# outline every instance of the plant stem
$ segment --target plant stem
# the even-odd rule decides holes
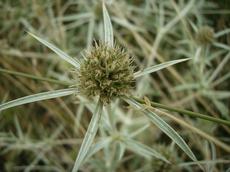
[[[24,77],[36,80],[49,82],[52,83],[58,84],[66,86],[70,86],[72,84],[65,81],[61,81],[53,79],[41,77],[28,74],[20,72],[8,70],[6,69],[0,68],[0,73],[4,73],[13,75],[17,76]]]
[[[201,114],[201,113],[189,111],[189,110],[180,109],[172,107],[162,104],[150,101],[151,105],[151,106],[163,109],[170,111],[181,113],[185,115],[191,116],[189,117],[199,118],[210,121],[225,125],[230,126],[230,121],[229,121],[222,119],[213,117],[206,115]],[[137,98],[134,97],[135,100],[142,104],[146,104],[146,102],[144,100]]]

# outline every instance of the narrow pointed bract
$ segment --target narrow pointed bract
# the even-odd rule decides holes
[[[67,88],[69,89],[64,89],[51,91],[40,93],[23,97],[7,102],[0,105],[0,111],[17,106],[25,104],[39,101],[44,100],[56,98],[70,95],[76,93],[78,93],[77,92],[76,88]]]
[[[158,71],[173,65],[179,63],[189,60],[191,59],[189,58],[185,58],[187,59],[182,59],[170,61],[162,63],[161,64],[155,65],[148,67],[143,70],[137,71],[139,72],[134,73],[134,77],[137,78],[141,76],[156,72],[157,71]]]
[[[179,134],[172,128],[161,118],[158,115],[151,111],[145,108],[144,106],[133,99],[126,98],[125,101],[136,108],[142,111],[145,116],[149,119],[167,135],[185,152],[193,161],[197,161],[196,157],[195,156],[189,147]]]
[[[107,44],[112,47],[114,46],[114,41],[113,30],[111,20],[105,5],[103,1],[103,12],[104,28],[104,43]]]
[[[139,154],[144,157],[149,158],[154,157],[163,161],[166,163],[171,163],[162,155],[161,154],[161,153],[156,151],[156,150],[141,143],[132,139],[131,139],[125,138],[127,139],[124,139],[125,144],[126,144],[128,149],[130,149],[138,154]]]
[[[80,66],[80,61],[71,57],[67,54],[55,46],[44,39],[41,38],[32,33],[28,32],[30,35],[46,46],[56,53],[59,57],[66,61],[70,64],[77,68],[77,70]]]
[[[103,106],[102,105],[101,101],[99,100],[96,107],[95,111],[92,117],[86,133],[80,148],[79,152],[75,161],[74,168],[73,166],[72,172],[77,172],[83,161],[85,159],[88,152],[95,136],[97,132],[99,126],[100,118],[102,111]]]

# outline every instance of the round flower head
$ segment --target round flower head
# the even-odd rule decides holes
[[[214,40],[214,32],[212,28],[208,26],[204,26],[200,28],[197,32],[195,36],[195,38],[196,42],[200,45],[206,45],[211,44]]]
[[[89,51],[87,51],[85,55],[86,59],[81,65],[78,75],[79,83],[78,87],[80,92],[90,98],[96,96],[100,96],[101,101],[105,104],[110,102],[112,98],[120,96],[127,96],[130,92],[133,86],[134,80],[132,61],[132,59],[124,50],[117,46],[113,47],[108,46],[103,44],[96,45]]]

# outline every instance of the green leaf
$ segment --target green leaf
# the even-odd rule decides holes
[[[192,165],[199,165],[196,163],[207,165],[205,166],[210,165],[221,163],[226,164],[230,164],[230,160],[222,159],[217,159],[215,160],[205,160],[194,162],[185,162],[178,164],[178,166],[183,167],[184,167]],[[229,170],[225,171],[228,172],[228,171]]]
[[[63,22],[67,22],[81,20],[85,20],[91,17],[92,17],[92,13],[88,12],[84,13],[70,15],[66,15],[61,17],[59,17],[56,19]]]
[[[179,63],[192,59],[190,58],[185,58],[187,59],[182,59],[170,61],[162,63],[157,65],[151,66],[143,70],[137,71],[139,72],[134,73],[134,77],[136,78],[141,76],[155,72],[168,67],[178,63]]]
[[[111,143],[112,139],[111,137],[104,137],[100,139],[101,140],[91,146],[89,151],[88,152],[87,157],[84,159],[87,159],[94,155],[96,153],[100,150],[107,146]]]
[[[222,117],[223,117],[229,120],[230,119],[229,112],[229,107],[224,104],[224,102],[214,99],[212,100],[215,105],[217,108],[221,113]]]
[[[102,104],[99,99],[95,111],[91,120],[84,138],[81,146],[79,152],[75,161],[74,168],[73,166],[72,172],[77,172],[79,168],[83,162],[83,160],[87,157],[85,156],[89,153],[90,147],[92,144],[94,138],[97,132],[99,125],[99,123],[102,111]]]
[[[125,19],[123,19],[116,17],[112,17],[112,20],[116,23],[128,29],[135,31],[141,32],[145,32],[145,29],[144,31],[143,26],[142,28],[137,26],[130,23]]]
[[[175,87],[175,89],[174,87],[172,91],[177,91],[192,90],[196,90],[200,88],[200,84],[198,83],[184,83],[186,84],[182,84],[178,86]]]
[[[225,50],[230,51],[230,46],[228,46],[228,45],[216,42],[214,42],[213,45],[218,48],[221,48]]]
[[[152,148],[151,148],[148,146],[136,141],[132,139],[127,138],[123,138],[122,140],[125,144],[127,148],[128,149],[129,149],[138,154],[148,159],[149,159],[153,156],[154,157],[162,160],[166,162],[166,163],[170,163],[165,157],[158,152]]]
[[[44,100],[60,97],[66,96],[69,95],[76,93],[76,88],[67,88],[69,89],[64,89],[52,91],[45,92],[32,95],[20,98],[4,103],[0,105],[0,111],[13,107],[25,104],[39,101]]]
[[[149,123],[140,128],[134,131],[129,134],[130,138],[136,137],[138,135],[148,128],[149,128],[150,124]]]
[[[227,91],[223,90],[219,91],[207,90],[203,90],[202,93],[203,95],[209,97],[209,98],[222,99],[228,99],[230,96],[230,91],[226,90]]]
[[[218,65],[215,70],[214,70],[212,74],[208,80],[208,83],[212,83],[210,82],[214,81],[215,78],[217,78],[218,74],[219,76],[222,69],[223,71],[225,64],[226,66],[230,58],[230,53],[228,53]]]
[[[218,85],[227,80],[230,78],[230,73],[228,73],[222,76],[217,80],[213,83],[213,87],[214,86]]]
[[[158,115],[151,111],[146,109],[144,106],[133,99],[129,99],[124,99],[126,102],[138,109],[142,111],[151,121],[152,122],[167,135],[185,152],[193,161],[197,161],[196,157],[195,156],[189,147],[186,143],[176,131],[172,128],[161,118]]]
[[[67,54],[52,44],[41,38],[37,36],[32,33],[28,32],[30,35],[46,46],[56,53],[58,56],[67,62],[71,64],[77,68],[80,68],[80,61],[71,57]]]
[[[223,30],[215,34],[215,38],[221,37],[222,36],[226,34],[229,34],[230,33],[230,29],[227,29]]]
[[[121,142],[118,142],[115,144],[117,144],[116,159],[119,161],[121,161],[125,153],[126,146],[124,146],[126,145]]]
[[[17,117],[17,115],[15,115],[14,118],[15,126],[17,133],[17,134],[19,138],[19,139],[23,140],[24,138],[23,132]]]
[[[103,12],[104,28],[104,42],[110,46],[113,47],[114,41],[113,30],[111,20],[105,5],[103,1]]]

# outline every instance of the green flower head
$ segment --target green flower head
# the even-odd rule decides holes
[[[105,44],[99,43],[99,45],[97,44],[89,51],[85,53],[86,60],[82,63],[77,76],[79,81],[78,88],[80,92],[89,98],[96,96],[100,96],[101,101],[105,104],[110,102],[114,97],[125,96],[129,95],[131,90],[134,85],[134,68],[132,64],[133,60],[125,51],[118,46],[111,47]]]
[[[211,44],[214,40],[214,30],[210,27],[208,26],[204,26],[200,28],[197,32],[195,36],[195,40],[198,44],[204,46],[202,45],[207,45]]]

